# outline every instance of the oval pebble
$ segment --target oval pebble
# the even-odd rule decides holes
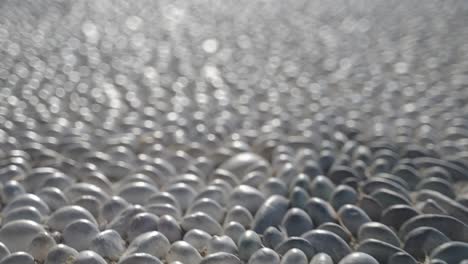
[[[385,242],[380,241],[375,239],[368,239],[359,243],[359,244],[356,250],[370,255],[374,257],[375,259],[381,263],[386,263],[390,256],[391,256],[396,253],[403,252],[401,249]]]
[[[224,228],[224,234],[228,236],[237,244],[238,244],[239,239],[246,230],[244,227],[244,226],[237,222],[229,222]]]
[[[347,228],[351,233],[354,236],[356,236],[361,226],[366,223],[371,222],[371,221],[369,217],[363,210],[356,206],[352,205],[344,205],[338,212],[339,219],[343,226]]]
[[[272,249],[276,248],[278,245],[287,239],[287,236],[277,228],[271,226],[267,228],[263,234],[263,244],[267,247],[271,248]]]
[[[426,227],[424,226],[416,228],[407,234],[404,241],[404,245],[403,249],[410,254],[415,258],[420,261],[422,261],[431,253],[433,249],[442,244],[451,241],[445,235],[436,229],[431,227]]]
[[[249,230],[248,230],[244,232],[244,233],[239,239],[238,243],[239,257],[240,259],[244,261],[248,261],[251,256],[259,249],[263,247],[261,240],[257,233],[253,231]]]
[[[302,235],[302,237],[308,241],[315,252],[322,252],[328,254],[332,258],[334,262],[338,262],[347,255],[353,252],[346,242],[337,235],[331,232],[325,230],[321,230],[317,229],[318,230],[312,230]]]
[[[250,186],[244,185],[240,185],[234,189],[228,199],[228,208],[231,208],[237,205],[241,205],[242,206],[250,211],[253,216],[264,203],[265,199],[264,195],[258,190]]]
[[[267,199],[261,206],[258,211],[255,215],[252,227],[254,231],[261,234],[270,226],[279,226],[284,216],[287,212],[289,205],[289,201],[282,196],[274,195]]]
[[[249,210],[246,209],[246,208],[239,205],[236,205],[229,210],[224,220],[225,223],[234,222],[232,221],[242,224],[244,227],[249,228],[253,221],[253,217]]]
[[[387,262],[389,264],[417,264],[417,261],[410,255],[404,252],[400,252],[396,253],[391,256],[390,257]]]
[[[29,245],[27,252],[36,260],[40,261],[44,261],[47,256],[47,254],[51,248],[53,248],[56,244],[56,242],[53,237],[49,234],[45,232],[38,234],[34,237]]]
[[[312,258],[309,264],[332,264],[334,263],[331,257],[325,253],[318,253]]]
[[[219,235],[223,233],[223,230],[219,223],[210,216],[205,213],[199,212],[197,212],[190,215],[185,216],[182,220],[180,225],[186,232],[193,229],[199,229],[204,231],[211,235]]]
[[[376,239],[390,244],[397,247],[400,247],[400,241],[395,233],[388,227],[380,223],[376,222],[369,222],[364,224],[360,227],[360,228],[358,232],[358,237],[359,241],[363,241],[367,239]]]
[[[156,257],[162,259],[165,257],[171,245],[167,237],[161,233],[157,231],[152,231],[140,235],[133,240],[125,251],[124,255],[131,255],[137,253],[145,253]]]
[[[449,216],[432,214],[426,215],[419,215],[412,218],[406,221],[401,227],[399,233],[400,237],[406,237],[407,234],[416,228],[425,226],[434,228],[438,230],[452,240],[467,242],[468,240],[468,226],[459,220],[455,218]]]
[[[116,261],[123,253],[125,249],[125,242],[118,233],[114,230],[109,229],[101,232],[92,239],[89,249],[97,253],[101,256],[108,259]]]
[[[16,252],[7,256],[0,261],[0,264],[35,264],[34,258],[32,256],[25,252]]]
[[[23,206],[25,207],[21,207],[14,209],[10,210],[4,217],[2,220],[2,224],[6,224],[13,221],[18,220],[28,220],[33,221],[40,224],[41,222],[42,217],[40,212],[34,207],[30,206]]]
[[[284,255],[288,251],[291,249],[296,248],[302,251],[307,257],[309,259],[313,256],[314,256],[316,252],[314,248],[307,240],[301,237],[290,237],[278,245],[275,249],[276,252],[280,255]]]
[[[275,264],[280,264],[280,258],[278,254],[273,250],[269,248],[261,248],[255,252],[250,258],[248,262],[248,264],[262,264],[266,263]]]
[[[375,258],[368,254],[361,252],[355,252],[348,255],[339,262],[338,264],[379,264],[379,263]]]
[[[198,251],[188,243],[184,241],[177,241],[171,246],[166,256],[166,260],[170,262],[177,261],[179,261],[185,264],[198,264],[201,262],[202,258]]]
[[[45,232],[44,228],[39,224],[35,222],[28,220],[15,220],[4,225],[0,230],[0,240],[11,252],[26,251],[28,248],[32,240],[40,233]]]
[[[308,264],[308,260],[306,255],[300,250],[295,248],[293,248],[286,252],[287,253],[283,255],[280,263],[283,264]]]
[[[341,238],[347,243],[349,244],[352,238],[352,235],[346,230],[341,226],[335,223],[332,223],[328,222],[330,223],[325,223],[319,226],[317,229],[325,230],[333,233],[337,235]]]
[[[100,255],[95,252],[88,250],[87,250],[79,253],[76,257],[73,263],[76,264],[107,264],[106,260],[100,256]]]
[[[320,225],[324,223],[333,222],[335,223],[339,221],[337,219],[337,215],[334,209],[329,203],[322,199],[315,197],[312,198],[308,200],[305,206],[305,210],[316,225]]]
[[[153,214],[145,212],[134,215],[132,218],[131,217],[126,234],[126,238],[127,237],[129,241],[131,241],[136,237],[141,234],[152,231],[156,231],[158,229],[158,225],[159,217]]]
[[[313,222],[312,221],[307,213],[301,209],[297,208],[291,208],[286,214],[282,220],[282,224],[288,236],[300,236],[306,232],[314,228]]]
[[[464,242],[452,241],[451,242],[447,242],[439,246],[433,250],[430,256],[433,259],[439,259],[444,261],[448,263],[458,263],[462,261],[463,260],[468,259],[468,243]]]
[[[234,255],[238,255],[238,250],[237,246],[233,240],[228,236],[218,236],[214,235],[208,242],[207,249],[207,253],[209,254],[213,254],[218,252],[222,252],[229,253]]]
[[[203,258],[200,264],[216,264],[220,263],[227,264],[240,264],[242,263],[238,257],[232,254],[231,254],[224,252],[217,252],[219,253],[214,253],[210,254]]]
[[[87,220],[95,224],[96,224],[96,220],[94,218],[91,213],[82,207],[74,205],[69,205],[71,206],[66,206],[59,209],[52,214],[49,218],[46,223],[51,229],[59,231],[63,231],[65,227],[73,221],[80,219]]]
[[[146,253],[134,253],[123,257],[119,260],[118,264],[162,264],[162,262],[157,258]]]
[[[79,253],[74,249],[66,245],[60,244],[59,244],[55,246],[48,252],[46,259],[45,264],[61,264],[69,262],[72,262]]]

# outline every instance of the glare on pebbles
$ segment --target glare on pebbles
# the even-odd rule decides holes
[[[2,1],[0,14],[0,264],[163,264],[242,264],[325,264],[468,263],[468,95],[466,91],[468,66],[466,4],[461,1],[341,1],[123,1],[44,1]]]

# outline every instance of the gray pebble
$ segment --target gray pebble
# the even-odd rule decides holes
[[[27,251],[28,248],[32,240],[40,233],[45,232],[43,227],[37,223],[29,220],[17,220],[8,223],[0,228],[0,241],[12,252],[23,251]]]
[[[16,252],[7,256],[0,261],[0,264],[35,264],[34,258],[32,256],[25,252]]]
[[[133,240],[128,247],[124,254],[125,255],[131,255],[137,253],[145,253],[156,257],[162,259],[165,257],[171,245],[168,239],[161,233],[157,231],[151,231],[153,232],[148,232],[140,235]]]
[[[379,263],[375,258],[368,254],[360,252],[355,252],[348,255],[339,262],[338,264],[379,264]]]
[[[308,260],[306,255],[300,250],[295,248],[293,248],[286,252],[287,253],[283,255],[280,263],[283,264],[308,264]]]
[[[73,261],[75,258],[79,253],[74,249],[66,245],[60,244],[59,244],[50,249],[50,250],[47,255],[46,259],[45,264],[62,264]]]
[[[314,228],[314,224],[307,213],[301,209],[297,208],[291,208],[284,217],[282,221],[282,225],[285,229],[288,236],[300,236],[306,232]]]
[[[177,241],[171,246],[166,256],[166,260],[170,262],[177,261],[183,262],[185,264],[198,264],[201,262],[202,258],[198,251],[188,243],[184,241]]]
[[[125,242],[118,233],[114,230],[106,230],[101,232],[95,237],[91,241],[89,249],[97,253],[101,256],[113,260],[118,260],[123,253],[125,249]]]
[[[356,236],[360,227],[364,224],[371,221],[367,214],[361,209],[359,207],[352,205],[344,205],[338,212],[339,219],[343,226],[344,226],[350,231],[353,236]]]
[[[73,263],[74,264],[107,264],[106,260],[100,256],[100,255],[95,252],[88,250],[87,250],[79,253],[76,257]]]
[[[244,261],[248,261],[251,256],[259,249],[263,247],[261,240],[258,234],[253,231],[249,230],[247,230],[239,239],[238,243],[239,257],[240,259]]]
[[[278,254],[273,250],[268,248],[260,248],[251,256],[248,262],[248,264],[262,264],[266,263],[275,264],[280,264],[280,258]]]
[[[63,231],[65,227],[73,221],[80,219],[87,220],[95,224],[97,224],[94,218],[91,213],[90,213],[85,209],[79,206],[74,205],[72,206],[66,206],[59,209],[52,214],[49,218],[46,223],[52,230]]]
[[[376,222],[370,222],[363,224],[360,228],[358,233],[358,237],[359,241],[363,241],[367,239],[376,239],[390,244],[397,247],[400,247],[400,241],[395,233],[388,227],[380,223]]]
[[[312,258],[309,264],[332,264],[334,263],[331,257],[325,253],[318,253]]]
[[[314,256],[316,252],[314,248],[306,239],[299,237],[291,237],[279,244],[275,249],[276,252],[280,255],[284,255],[288,251],[291,249],[296,248],[301,250],[307,257],[309,259],[313,256]]]
[[[90,245],[92,240],[99,234],[99,230],[97,226],[93,223],[87,220],[81,219],[72,222],[66,226],[63,232],[63,237],[65,244],[66,244],[79,251],[83,250],[88,249]]]
[[[329,203],[322,199],[315,197],[308,200],[306,204],[305,210],[309,215],[313,221],[316,225],[320,225],[324,223],[332,222],[334,223],[338,222],[336,213],[332,206]]]
[[[352,252],[351,248],[350,248],[346,242],[337,235],[331,232],[325,230],[321,230],[317,229],[318,230],[312,230],[302,235],[302,237],[308,241],[313,249],[317,252],[322,252],[328,254],[332,258],[334,262],[338,262],[344,257]]]
[[[231,254],[224,252],[217,252],[219,253],[214,253],[210,254],[203,258],[200,264],[217,264],[221,263],[226,264],[240,264],[242,263],[238,257],[232,254]]]
[[[289,201],[282,196],[274,195],[267,199],[261,206],[256,214],[254,218],[253,226],[253,230],[258,233],[262,233],[270,226],[279,226],[284,216],[287,212],[289,205]]]
[[[36,235],[32,240],[28,248],[27,252],[33,256],[33,258],[39,261],[43,261],[45,260],[50,249],[54,247],[56,245],[56,241],[54,239],[49,233],[44,232]]]
[[[119,260],[118,264],[162,264],[162,262],[157,258],[146,253],[132,253],[134,254],[127,255],[123,257]]]

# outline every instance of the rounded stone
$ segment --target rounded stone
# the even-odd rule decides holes
[[[358,232],[358,237],[359,241],[363,241],[367,239],[376,239],[390,244],[397,247],[400,247],[400,241],[395,233],[388,227],[380,223],[376,222],[369,222],[364,224],[360,227],[360,228]]]
[[[379,264],[379,263],[375,258],[368,254],[360,252],[354,252],[356,253],[352,253],[343,258],[338,264]]]
[[[52,214],[49,218],[46,223],[52,230],[63,231],[65,227],[73,221],[81,219],[83,220],[87,220],[95,224],[96,224],[96,220],[94,218],[91,213],[82,207],[74,205],[70,206],[66,206],[59,209]]]
[[[410,254],[419,261],[423,261],[434,249],[440,245],[450,241],[451,240],[435,228],[427,227],[423,226],[415,229],[408,233],[404,239],[404,245],[403,249]]]
[[[276,248],[278,245],[287,239],[287,236],[277,228],[271,226],[267,228],[263,234],[263,244],[267,247],[271,248],[272,249]]]
[[[253,219],[253,217],[249,210],[248,211],[245,207],[238,205],[236,205],[229,210],[224,220],[225,223],[234,222],[232,221],[237,222],[244,226],[244,227],[248,228],[252,225]]]
[[[193,229],[199,229],[204,231],[211,235],[221,235],[223,232],[223,230],[219,223],[210,216],[205,213],[199,212],[197,212],[190,215],[185,216],[182,220],[181,225],[180,223],[181,226],[186,232]]]
[[[257,233],[253,231],[249,230],[248,230],[240,237],[238,242],[239,258],[244,261],[248,261],[251,256],[259,249],[263,247],[261,240]]]
[[[262,264],[266,263],[275,264],[280,264],[280,258],[278,254],[273,250],[268,248],[260,248],[251,256],[248,262],[248,264]]]
[[[127,235],[128,240],[131,241],[136,237],[141,234],[148,232],[157,230],[158,229],[158,225],[159,217],[153,214],[144,212],[145,213],[140,213],[135,215],[131,218],[128,226]]]
[[[283,255],[280,263],[283,264],[308,264],[308,260],[306,255],[300,250],[295,248],[292,248],[294,249],[290,249],[285,255]]]
[[[228,236],[237,244],[238,244],[239,239],[246,230],[244,227],[244,226],[237,222],[230,222],[224,226],[224,234]]]
[[[288,236],[300,236],[306,232],[314,228],[313,222],[312,221],[307,213],[301,209],[297,208],[291,208],[284,217],[282,221],[282,225],[285,229]]]
[[[403,252],[401,249],[385,242],[380,241],[375,239],[368,239],[361,242],[360,243],[356,249],[357,251],[366,253],[372,256],[381,263],[386,263],[390,256],[391,256],[396,253]]]
[[[29,220],[18,220],[7,223],[0,230],[0,241],[12,252],[27,251],[28,248],[32,240],[40,233],[46,232],[43,227],[37,223]]]
[[[66,245],[60,244],[59,244],[55,246],[48,252],[46,259],[45,264],[61,264],[69,262],[72,262],[79,253],[74,249]]]
[[[348,204],[356,204],[358,200],[358,195],[356,191],[352,188],[346,185],[338,185],[332,194],[331,198],[330,199],[330,203],[334,208],[335,210],[339,210],[343,205]]]
[[[166,256],[166,260],[170,262],[177,261],[179,261],[185,264],[198,264],[201,262],[202,258],[198,251],[188,243],[184,241],[177,241],[171,246]]]
[[[244,185],[239,185],[234,189],[229,197],[227,202],[228,204],[228,208],[231,208],[237,205],[240,205],[249,210],[251,214],[255,214],[264,203],[265,199],[264,195],[258,190],[250,186]]]
[[[100,256],[100,255],[95,252],[88,250],[87,250],[79,253],[76,257],[73,263],[74,264],[107,264],[106,260]]]
[[[77,220],[73,222],[66,226],[63,232],[63,238],[65,243],[78,251],[88,249],[90,245],[92,240],[99,234],[99,230],[97,226],[93,223],[87,220],[80,219],[82,220]]]
[[[34,258],[32,256],[25,252],[16,252],[7,256],[0,261],[0,264],[35,264]]]
[[[128,247],[124,254],[125,255],[131,255],[137,253],[145,253],[156,257],[162,259],[165,257],[171,245],[169,240],[161,233],[157,231],[152,231],[140,235],[133,240]]]
[[[56,242],[52,236],[48,233],[44,232],[45,233],[40,233],[35,236],[32,240],[28,248],[27,252],[32,255],[34,259],[39,261],[43,261],[45,260],[50,249],[54,247],[56,244]]]
[[[407,253],[403,252],[399,252],[397,253],[396,253],[391,256],[390,257],[387,262],[389,264],[417,264],[417,262],[412,256]]]
[[[254,231],[261,234],[270,226],[279,226],[284,216],[287,212],[289,205],[289,201],[282,196],[274,195],[267,199],[261,206],[257,213],[255,214],[254,221],[252,226]]]
[[[359,207],[352,205],[344,205],[338,212],[339,219],[343,226],[346,227],[355,237],[357,234],[359,229],[362,225],[371,221],[367,214],[361,209]]]
[[[123,257],[119,260],[118,264],[162,264],[162,262],[157,258],[146,253],[132,253],[134,254],[127,255]]]
[[[312,258],[309,264],[332,264],[334,263],[331,257],[325,253],[318,253]]]
[[[337,235],[331,232],[325,230],[321,230],[317,229],[318,230],[312,230],[302,235],[302,237],[308,241],[315,252],[322,252],[328,254],[333,260],[336,264],[338,262],[347,255],[351,253],[352,251],[348,244],[342,239]]]
[[[125,242],[118,233],[114,230],[106,230],[101,232],[95,237],[91,241],[89,249],[97,253],[101,256],[115,261],[118,260],[123,253],[125,249]]]
[[[296,248],[302,251],[307,257],[309,259],[313,256],[314,256],[316,252],[314,248],[307,240],[301,237],[291,237],[279,244],[275,249],[276,252],[280,255],[284,255],[288,251],[291,249]]]
[[[334,209],[329,203],[322,199],[315,197],[308,200],[305,206],[305,210],[309,215],[313,222],[317,225],[321,225],[321,224],[330,222],[334,223],[338,222],[337,217],[337,215]]]
[[[228,236],[213,236],[209,241],[207,247],[207,253],[209,254],[213,254],[218,252],[222,252],[229,253],[234,255],[238,255],[238,250],[237,246],[233,240]]]
[[[220,263],[231,264],[240,264],[242,263],[238,257],[232,254],[231,254],[224,252],[217,252],[219,253],[214,253],[210,254],[203,258],[203,260],[199,263],[202,264],[216,264]]]
[[[468,243],[464,242],[452,241],[451,242],[447,242],[439,246],[432,251],[431,256],[430,254],[431,259],[439,259],[444,261],[448,263],[458,263],[462,261],[463,260],[468,259]]]

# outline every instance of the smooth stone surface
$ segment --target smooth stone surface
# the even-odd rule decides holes
[[[306,232],[314,228],[314,224],[307,213],[301,209],[297,208],[291,208],[284,217],[282,221],[282,225],[286,232],[289,237],[294,236],[300,236]]]
[[[120,212],[106,227],[107,229],[111,229],[115,230],[125,239],[128,232],[131,219],[136,215],[143,213],[147,210],[141,206],[139,205],[129,205],[129,206]]]
[[[100,210],[100,213],[103,218],[109,223],[118,215],[130,205],[128,202],[121,197],[117,196],[113,196],[103,204]]]
[[[363,241],[367,239],[374,239],[382,241],[390,244],[397,247],[400,247],[400,241],[395,233],[388,227],[380,223],[376,222],[369,222],[367,223],[362,225],[359,230],[358,235],[358,239],[359,241]]]
[[[197,194],[196,190],[189,185],[184,183],[175,183],[168,187],[166,191],[169,193],[174,196],[174,197],[178,202],[180,206],[181,211],[185,211],[193,201]]]
[[[274,195],[278,195],[282,196],[287,197],[288,193],[288,188],[285,182],[278,178],[269,178],[268,180],[261,185],[260,186],[259,190],[266,196],[264,197],[269,197]],[[294,173],[291,174],[294,175]]]
[[[403,249],[410,254],[419,261],[423,261],[432,251],[435,248],[442,244],[450,241],[451,240],[442,233],[436,229],[429,227],[420,227],[411,231],[405,238],[404,245]]]
[[[366,223],[371,222],[371,220],[369,217],[363,210],[356,206],[352,205],[344,205],[338,212],[338,216],[341,223],[344,226],[350,231],[353,236],[356,236],[361,226]]]
[[[287,239],[287,236],[282,231],[275,227],[271,226],[267,228],[263,234],[263,244],[267,247],[271,248],[272,249],[276,248],[279,244]]]
[[[44,232],[45,233],[40,233],[35,236],[32,240],[28,248],[27,252],[35,259],[39,261],[44,261],[47,256],[47,254],[51,248],[53,248],[56,244],[56,242],[52,236],[48,233]],[[1,260],[1,255],[0,258]]]
[[[431,215],[422,215],[416,216],[406,221],[401,227],[399,233],[399,237],[405,237],[413,230],[419,227],[425,226],[434,228],[441,232],[445,235],[452,240],[468,242],[468,226],[463,223],[455,218],[449,216],[441,215],[429,214]]]
[[[228,224],[224,226],[224,234],[228,236],[237,244],[238,244],[239,239],[246,230],[240,223],[236,222],[229,222]]]
[[[379,202],[372,197],[367,195],[362,195],[360,199],[357,204],[373,221],[379,221],[381,217],[383,209]]]
[[[225,211],[225,209],[218,203],[217,202],[207,198],[203,198],[196,201],[191,205],[187,211],[187,214],[189,214],[197,212],[201,212],[205,213],[210,216],[219,223],[224,219]]]
[[[270,226],[279,226],[284,216],[287,212],[289,205],[289,201],[285,198],[281,196],[275,195],[267,199],[261,206],[256,214],[255,213],[254,221],[252,225],[254,231],[261,234]]]
[[[179,220],[181,217],[181,213],[179,209],[170,204],[150,204],[145,206],[145,208],[147,212],[155,215],[158,216],[168,215],[174,217],[174,218]]]
[[[9,250],[3,242],[0,242],[0,260],[2,260],[2,259],[10,254],[10,251]]]
[[[158,225],[158,230],[172,243],[176,241],[181,240],[182,236],[182,230],[177,221],[175,218],[168,215],[164,215],[159,218]]]
[[[309,264],[332,264],[334,263],[331,257],[325,253],[318,253],[312,258]]]
[[[280,262],[280,258],[278,254],[273,250],[269,248],[261,248],[255,252],[250,258],[248,262],[248,264],[262,264],[266,263],[275,264],[279,264]]]
[[[210,254],[203,258],[203,260],[199,263],[202,264],[217,264],[221,263],[226,264],[240,264],[242,263],[240,259],[236,256],[235,255],[224,252],[217,252],[219,253],[214,253]]]
[[[348,204],[356,204],[358,200],[358,195],[356,191],[352,188],[350,186],[344,185],[340,185],[338,186],[337,186],[332,195],[330,199],[330,204],[333,206],[335,210],[339,210],[343,205]]]
[[[207,253],[209,254],[213,254],[219,252],[223,252],[238,255],[238,250],[237,246],[233,240],[228,236],[213,236],[209,241],[207,247]]]
[[[309,195],[306,190],[300,187],[294,187],[294,188],[290,194],[289,199],[292,207],[296,207],[305,210],[307,202],[309,199],[310,198]]]
[[[35,264],[34,258],[32,256],[25,252],[16,252],[7,256],[0,261],[0,264]]]
[[[53,187],[45,187],[40,190],[37,194],[48,206],[53,213],[55,211],[62,207],[66,206],[69,202],[67,197],[65,195],[60,189]]]
[[[265,166],[269,167],[268,163],[265,159],[260,156],[250,152],[244,152],[236,155],[230,158],[221,164],[219,168],[225,170],[229,171],[233,173],[240,179],[253,169],[259,166]]]
[[[59,231],[63,231],[65,227],[73,221],[80,219],[87,220],[95,224],[97,224],[95,219],[90,212],[83,208],[83,207],[72,205],[70,206],[66,206],[59,209],[52,214],[49,218],[46,223],[51,229]]]
[[[229,209],[237,205],[242,206],[250,211],[253,216],[265,202],[265,197],[262,192],[250,186],[246,185],[239,185],[233,190],[228,199],[227,203]]]
[[[399,230],[402,225],[408,220],[418,215],[419,214],[416,210],[411,207],[407,205],[395,205],[388,208],[382,212],[381,223],[387,225],[385,226],[393,227],[395,230]]]
[[[311,245],[315,252],[322,252],[328,254],[332,258],[334,262],[338,262],[347,255],[351,253],[352,251],[348,244],[342,239],[337,235],[331,232],[324,230],[312,230],[302,235],[302,237],[308,241]]]
[[[186,232],[183,238],[183,240],[187,242],[194,247],[201,253],[206,251],[208,247],[208,244],[212,238],[212,236],[206,232],[202,230],[198,229],[193,229],[187,232]],[[245,229],[242,231],[245,232]]]
[[[141,234],[148,232],[157,230],[158,229],[158,225],[159,217],[155,215],[150,213],[144,212],[145,213],[141,213],[137,214],[130,219],[130,223],[129,223],[127,232],[127,236],[126,236],[129,241],[131,241],[136,237]]]
[[[338,222],[336,213],[332,206],[329,203],[322,199],[314,197],[308,200],[305,206],[305,211],[308,213],[314,224],[319,225],[329,222],[334,222],[334,223]]]
[[[227,223],[232,222],[232,221],[240,223],[242,225],[247,228],[250,227],[253,221],[253,217],[249,210],[248,211],[245,207],[238,205],[236,205],[229,210],[225,217],[224,222]]]
[[[73,263],[74,264],[107,264],[106,260],[100,256],[100,255],[93,251],[87,250],[79,253],[77,257],[75,259]]]
[[[359,244],[356,250],[360,252],[363,252],[368,254],[372,256],[381,263],[386,263],[390,256],[394,254],[399,252],[403,252],[401,249],[390,244],[374,239],[368,239],[359,243]]]
[[[118,264],[162,264],[162,262],[157,258],[146,253],[132,253],[134,254],[127,255],[121,258]]]
[[[8,223],[0,228],[0,241],[12,252],[23,251],[27,251],[28,248],[32,240],[40,233],[45,232],[43,227],[37,223],[29,220],[17,220]]]
[[[309,242],[305,239],[301,237],[291,237],[279,244],[275,249],[275,250],[279,255],[283,255],[291,249],[296,248],[300,250],[306,255],[308,259],[315,255],[316,251],[315,250]]]
[[[4,207],[2,213],[6,214],[12,210],[21,207],[27,206],[31,206],[37,209],[41,214],[42,215],[47,215],[51,212],[48,206],[41,198],[36,195],[30,193],[27,193],[19,195]]]
[[[429,190],[423,190],[419,192],[416,197],[416,200],[420,201],[424,201],[430,199],[434,200],[441,207],[448,213],[452,216],[456,218],[465,223],[468,223],[468,208],[467,208],[454,200],[442,194],[435,191]]]
[[[211,235],[219,235],[223,233],[223,230],[219,223],[210,216],[205,213],[199,212],[197,212],[190,215],[185,216],[182,220],[181,224],[180,224],[183,230],[187,232],[188,231],[194,229],[199,229],[204,231]]]
[[[394,254],[389,258],[387,263],[390,264],[417,264],[417,261],[410,255],[404,252],[399,252]]]
[[[95,237],[91,241],[89,249],[97,253],[101,256],[115,261],[118,260],[125,250],[126,245],[125,242],[118,233],[114,230],[109,229],[101,232]]]
[[[326,201],[330,200],[331,197],[335,189],[335,185],[333,183],[330,179],[324,176],[316,176],[311,183],[309,188],[309,192],[311,197],[317,197]]]
[[[444,261],[448,263],[458,263],[463,260],[468,259],[468,243],[464,242],[452,241],[443,244],[439,246],[433,250],[430,256],[433,259],[439,259]]]
[[[341,226],[335,223],[325,223],[316,228],[319,229],[329,231],[337,235],[341,238],[347,243],[349,244],[352,238],[352,236],[349,231],[348,231]]]
[[[301,251],[301,250],[295,248],[291,249],[283,255],[280,263],[283,264],[308,264],[308,260],[306,255]]]
[[[415,208],[419,210],[422,214],[443,214],[448,215],[448,214],[438,203],[431,199],[428,199],[423,202],[420,202],[415,205]]]
[[[134,239],[130,244],[124,254],[125,255],[130,255],[136,253],[146,253],[154,256],[161,259],[165,257],[171,245],[168,239],[161,233],[157,231],[154,231],[142,234]]]
[[[247,230],[239,239],[238,243],[239,257],[242,261],[248,261],[253,254],[259,249],[263,247],[261,240],[259,236],[256,232],[249,230]]]
[[[407,198],[400,194],[396,192],[386,189],[379,189],[372,193],[371,196],[377,200],[382,206],[385,209],[389,207],[394,205],[405,204],[410,205],[411,203]]]
[[[75,258],[80,253],[74,249],[66,245],[63,244],[59,244],[55,246],[48,252],[46,259],[45,264],[62,264],[73,261]]]
[[[97,226],[93,223],[87,220],[80,219],[82,220],[77,220],[71,223],[64,228],[63,235],[64,243],[79,251],[83,250],[88,249],[90,245],[92,240],[99,234],[99,230]]]
[[[127,184],[116,194],[126,200],[128,202],[134,204],[138,204],[142,205],[145,204],[148,199],[154,194],[158,192],[158,190],[154,185],[144,182],[134,182]]]
[[[339,262],[338,264],[379,264],[379,263],[375,258],[368,254],[361,252],[355,252],[348,255]]]
[[[42,218],[41,214],[35,207],[29,206],[23,206],[25,207],[21,207],[14,209],[10,210],[4,217],[2,220],[2,224],[4,225],[9,222],[11,222],[17,220],[29,220],[41,224],[41,220]]]
[[[177,261],[179,261],[185,264],[197,264],[201,262],[202,258],[198,251],[188,243],[184,241],[177,241],[171,246],[166,256],[166,260],[170,262]]]

